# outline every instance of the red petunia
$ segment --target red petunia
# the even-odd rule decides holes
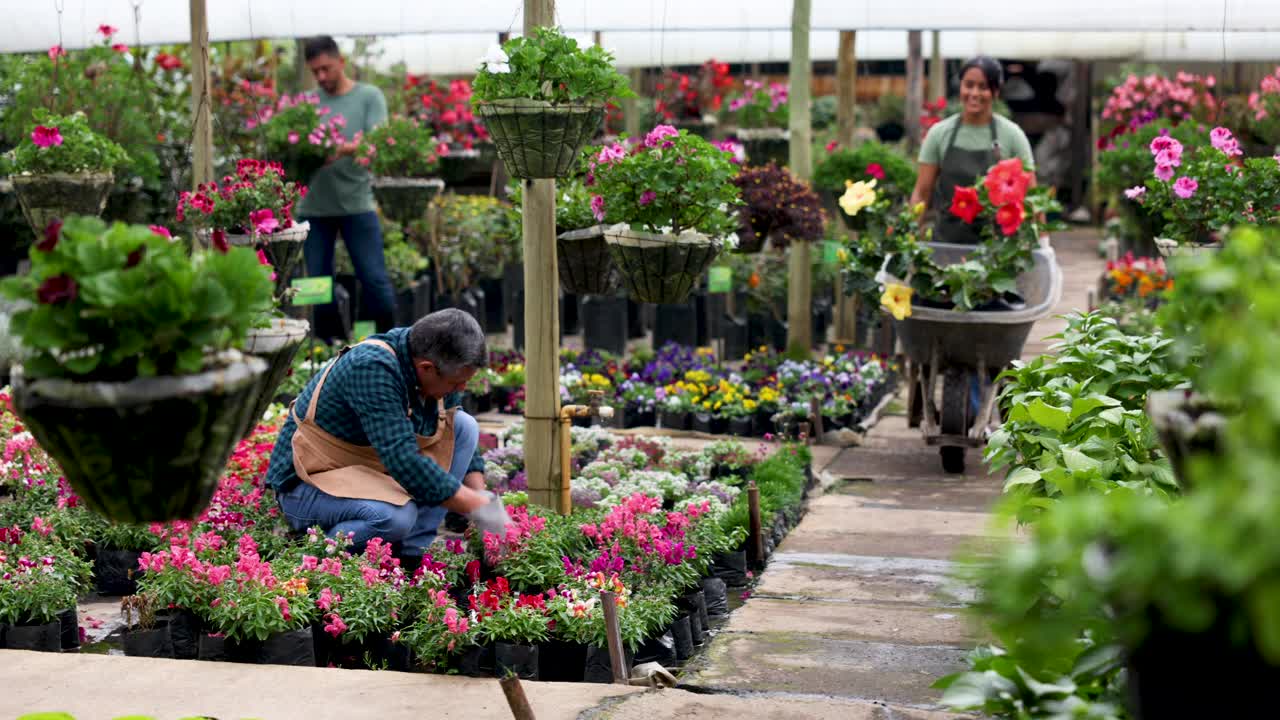
[[[1025,219],[1025,210],[1022,202],[1011,202],[1002,206],[997,210],[996,217],[996,221],[999,225],[1002,233],[1006,236],[1010,236],[1016,233]]]
[[[967,224],[972,224],[980,213],[982,209],[978,192],[975,187],[956,187],[953,196],[950,212],[957,217],[961,219]]]
[[[991,204],[998,207],[1011,203],[1022,203],[1030,184],[1031,174],[1024,170],[1020,160],[1016,158],[1011,158],[1003,161],[994,166],[988,173],[984,181]]]
[[[63,224],[60,219],[54,219],[45,228],[43,234],[43,239],[36,244],[36,249],[43,252],[51,252],[56,246],[59,240],[61,231]]]
[[[224,229],[219,228],[212,231],[211,236],[211,244],[214,249],[224,254],[230,251],[230,247]]]

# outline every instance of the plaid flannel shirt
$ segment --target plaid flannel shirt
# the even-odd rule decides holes
[[[398,328],[370,338],[386,341],[395,351],[395,357],[377,345],[367,344],[351,348],[330,371],[317,406],[315,419],[320,428],[345,442],[376,448],[380,459],[391,475],[417,503],[437,506],[457,492],[460,482],[431,459],[420,454],[415,435],[432,436],[438,423],[434,403],[428,410],[421,398],[408,344],[409,328]],[[297,426],[291,414],[283,426],[272,454],[265,481],[276,491],[286,491],[299,481],[293,465],[292,438]],[[297,397],[295,408],[299,417],[303,417],[322,372],[316,374]],[[478,448],[469,462],[468,471],[484,472],[484,460]],[[461,406],[462,393],[452,393],[444,399],[446,408]],[[406,402],[412,409],[412,417],[406,416]]]

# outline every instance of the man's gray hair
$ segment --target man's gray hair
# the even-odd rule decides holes
[[[452,376],[466,368],[480,368],[488,365],[488,357],[484,332],[475,318],[460,309],[450,308],[428,314],[414,323],[409,332],[409,349],[415,360],[427,360],[433,363],[442,374]]]

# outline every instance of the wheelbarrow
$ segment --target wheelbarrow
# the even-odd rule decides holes
[[[1062,296],[1062,273],[1051,247],[1033,250],[1033,267],[1017,278],[1018,293],[1026,300],[1024,309],[1001,311],[962,311],[913,306],[910,317],[893,323],[909,362],[907,370],[909,427],[921,427],[927,445],[939,447],[944,471],[952,474],[964,472],[966,448],[983,446],[986,429],[994,414],[997,390],[994,378],[1020,356],[1034,322],[1050,315]],[[961,262],[974,246],[939,243],[929,243],[940,266]],[[976,414],[971,405],[971,389],[976,381],[980,397]]]

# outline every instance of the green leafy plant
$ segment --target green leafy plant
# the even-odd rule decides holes
[[[826,154],[814,167],[813,184],[817,189],[843,193],[847,181],[876,180],[876,188],[880,196],[895,199],[905,199],[915,186],[916,173],[913,163],[894,147],[868,140],[851,148],[839,148]]]
[[[945,689],[941,703],[954,710],[980,711],[991,716],[1006,718],[1087,718],[1091,720],[1124,720],[1127,716],[1123,709],[1125,687],[1122,648],[1117,645],[1096,646],[1085,638],[1081,643],[1081,652],[1076,656],[1065,656],[1066,663],[1055,663],[1055,667],[1030,670],[1020,665],[1017,657],[994,645],[979,646],[966,657],[970,670],[941,678],[933,687]]]
[[[446,193],[433,200],[431,212],[431,232],[427,235],[429,255],[436,274],[436,287],[457,297],[462,290],[471,286],[479,277],[501,277],[505,264],[522,260],[522,237],[512,229],[509,205],[492,197]]]
[[[227,349],[241,342],[258,318],[271,307],[272,283],[269,272],[250,248],[189,254],[185,247],[146,227],[117,224],[110,227],[97,218],[72,218],[60,227],[48,228],[42,241],[31,247],[31,273],[6,279],[0,289],[10,298],[25,300],[32,304],[12,317],[12,330],[33,353],[25,368],[33,377],[65,377],[99,380],[116,380],[144,376],[198,373],[205,365],[207,352]]]
[[[741,222],[740,237],[755,237],[762,244],[766,238],[771,239],[775,248],[780,249],[793,241],[815,241],[824,236],[825,215],[821,200],[809,184],[800,179],[789,170],[770,163],[764,166],[744,168],[732,181],[741,190],[743,204],[737,213]]]
[[[355,158],[357,163],[368,168],[375,175],[386,177],[403,177],[424,178],[434,176],[439,171],[441,144],[434,134],[432,127],[412,117],[392,116],[388,121],[362,136]]]
[[[740,94],[730,95],[725,115],[740,128],[748,129],[769,127],[786,129],[789,117],[789,85],[785,83],[771,82],[766,86],[763,82],[752,79],[745,79]]]
[[[28,126],[20,143],[6,156],[0,159],[0,174],[92,173],[110,171],[128,160],[128,156],[119,145],[91,129],[88,119],[82,112],[59,117],[41,109],[33,112],[34,122]]]
[[[558,28],[539,27],[529,35],[510,39],[499,48],[494,45],[482,60],[473,84],[472,105],[506,99],[524,99],[545,101],[553,104],[603,102],[613,98],[633,97],[626,78],[615,70],[613,55],[598,45],[582,48]]]

